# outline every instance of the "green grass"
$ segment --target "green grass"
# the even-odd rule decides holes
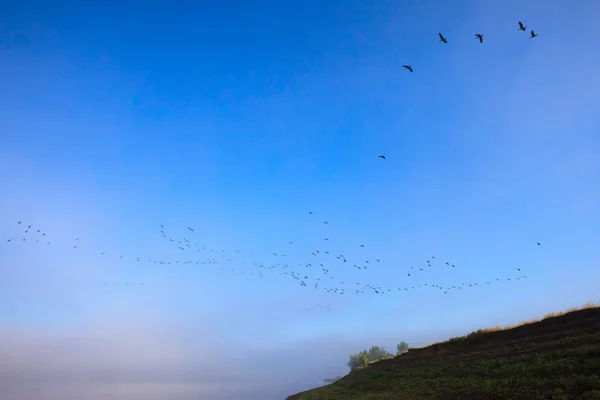
[[[600,332],[587,338],[597,343],[577,345],[564,350],[546,351],[546,347],[554,345],[569,345],[570,339],[519,347],[514,350],[530,352],[522,355],[479,359],[442,365],[429,365],[428,361],[412,368],[384,371],[372,371],[374,373],[356,374],[338,383],[323,387],[299,396],[297,400],[338,400],[447,399],[545,399],[600,399]]]
[[[525,399],[529,400],[555,399],[600,400],[600,331],[594,327],[598,326],[598,313],[591,316],[587,329],[567,332],[568,336],[552,340],[545,336],[549,325],[559,331],[574,319],[566,314],[549,315],[550,320],[544,332],[540,331],[540,336],[531,338],[519,336],[495,343],[487,343],[487,337],[492,337],[498,329],[476,331],[469,335],[444,342],[446,351],[434,356],[407,358],[400,356],[395,359],[372,364],[361,370],[353,372],[333,384],[291,396],[287,400],[387,400],[418,399],[484,399],[488,400]],[[535,333],[536,325],[542,326],[540,322],[534,322],[522,329],[530,329]],[[472,352],[467,349],[471,341],[477,345]],[[591,308],[587,306],[579,309]]]

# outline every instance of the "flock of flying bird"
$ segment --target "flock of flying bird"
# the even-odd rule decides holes
[[[367,270],[384,263],[378,258],[368,259],[364,256],[361,260],[342,254],[334,254],[328,249],[329,237],[323,237],[323,245],[304,255],[305,259],[300,261],[301,255],[296,254],[292,257],[284,252],[276,252],[260,257],[252,253],[246,254],[238,250],[228,251],[205,246],[196,242],[192,236],[196,236],[194,228],[188,227],[187,231],[192,237],[177,238],[167,234],[161,224],[159,231],[166,244],[172,246],[173,250],[180,253],[182,257],[168,260],[118,254],[112,255],[104,251],[98,251],[98,257],[109,258],[113,262],[120,260],[128,262],[164,265],[188,265],[209,266],[238,275],[244,275],[262,278],[270,274],[291,278],[300,286],[339,295],[351,294],[360,295],[371,293],[376,295],[421,290],[432,290],[446,294],[452,291],[460,291],[470,288],[502,282],[515,281],[526,279],[520,268],[515,268],[511,276],[497,277],[485,281],[473,282],[458,281],[453,284],[444,284],[435,280],[435,276],[427,273],[437,268],[458,269],[457,265],[448,261],[438,261],[434,255],[424,261],[423,265],[414,265],[407,268],[405,278],[402,284],[383,286],[335,278],[347,273],[350,268],[356,271]],[[45,232],[28,225],[22,231],[22,238],[10,237],[7,242],[35,243],[52,244]],[[73,251],[77,251],[80,241],[75,237],[70,245]],[[287,241],[287,249],[294,248],[295,241]],[[117,282],[105,281],[104,286],[117,285]],[[143,285],[143,283],[126,282],[125,285]],[[357,249],[365,249],[365,244],[356,244]],[[330,223],[326,221],[317,222],[326,226]],[[314,218],[314,212],[308,211],[310,218]],[[17,225],[23,225],[20,220]]]
[[[449,43],[447,39],[442,33],[438,33],[439,38],[440,38],[439,42],[446,44]],[[483,42],[483,34],[478,33],[473,36],[482,44]],[[521,21],[518,21],[519,29],[517,30],[522,31],[526,31],[527,28],[524,25]],[[409,72],[413,72],[413,69],[411,65],[403,65],[403,68],[409,71]],[[535,30],[531,30],[529,39],[536,38],[534,37],[539,36],[533,31]]]
[[[494,277],[489,280],[478,282],[456,282],[450,285],[437,282],[433,277],[426,282],[416,281],[416,277],[420,275],[425,276],[430,269],[437,268],[457,269],[456,265],[448,261],[437,262],[435,256],[431,256],[423,265],[409,267],[406,271],[406,280],[402,285],[381,286],[339,279],[334,277],[344,273],[344,268],[351,268],[357,271],[366,270],[381,263],[380,259],[353,259],[343,254],[333,254],[326,247],[316,248],[305,256],[309,259],[292,261],[285,252],[274,252],[267,256],[259,257],[253,254],[246,254],[236,249],[233,253],[199,244],[194,240],[186,237],[175,238],[165,232],[164,226],[160,224],[160,233],[166,242],[182,253],[189,256],[184,259],[170,260],[162,260],[138,256],[126,258],[124,254],[116,255],[117,259],[139,263],[146,263],[164,265],[185,265],[189,264],[211,266],[239,275],[255,276],[261,278],[273,273],[293,279],[300,286],[339,295],[352,294],[361,295],[369,293],[377,295],[426,289],[446,293],[507,281],[516,281],[527,278],[519,268],[515,268],[514,274],[509,277]],[[19,238],[14,237],[8,238],[7,242],[29,242],[53,245],[46,233],[29,224],[22,230],[23,236]],[[314,311],[329,312],[329,306],[319,306],[299,311]],[[440,43],[448,44],[448,40],[443,34],[439,32]],[[71,246],[74,251],[78,249],[79,239],[75,238]],[[144,285],[144,282],[124,282],[126,286]],[[483,34],[478,33],[473,36],[483,44]],[[403,68],[412,73],[414,71],[412,65],[403,65]],[[111,256],[105,251],[99,251],[98,255],[105,258]],[[526,27],[520,20],[518,31],[526,31]],[[187,226],[187,233],[194,235],[196,230]],[[107,281],[99,283],[106,286],[119,284]],[[529,39],[535,38],[537,34],[531,29]],[[294,241],[289,241],[287,246],[294,246]],[[25,226],[22,221],[18,221],[18,226]],[[329,238],[324,237],[324,243],[328,244]],[[386,160],[385,155],[379,155],[380,159]],[[328,221],[322,221],[323,225],[329,225]],[[358,248],[365,248],[364,244],[359,244]],[[315,214],[310,210],[309,215]]]

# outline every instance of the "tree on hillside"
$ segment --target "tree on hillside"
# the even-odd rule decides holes
[[[349,369],[354,369],[362,367],[362,361],[359,355],[357,354],[351,354],[347,364]]]
[[[378,361],[384,358],[392,356],[391,354],[386,351],[383,347],[373,346],[372,346],[370,350],[368,352],[368,358],[370,362]]]
[[[409,347],[409,345],[405,342],[403,341],[397,345],[397,355],[403,354],[404,353],[408,351]]]
[[[359,353],[350,355],[349,360],[347,364],[350,369],[353,370],[357,368],[365,367],[368,363],[369,361],[368,354],[366,351],[362,351]]]
[[[368,366],[369,362],[369,360],[366,354],[364,354],[360,356],[360,359],[361,365],[363,368]]]
[[[387,352],[384,348],[376,346],[372,346],[371,350],[364,350],[356,354],[350,355],[349,360],[347,364],[349,368],[353,370],[357,368],[361,368],[367,366],[369,362],[375,362],[387,357],[392,357],[393,355]]]

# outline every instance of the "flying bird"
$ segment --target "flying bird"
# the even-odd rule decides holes
[[[483,35],[481,34],[476,34],[474,35],[480,42],[481,44],[483,41]]]
[[[188,226],[188,229],[193,232],[194,232],[194,228],[193,230],[192,228]]]
[[[526,31],[526,27],[524,25],[521,21],[518,21],[519,26],[519,30],[524,31]]]
[[[409,65],[403,65],[403,68],[411,72],[413,72],[413,70],[411,66]]]
[[[387,158],[383,155],[380,155],[380,156],[377,157],[383,159],[385,160]]]
[[[440,42],[447,43],[447,38],[446,38],[440,33],[438,33],[438,34],[440,38]]]
[[[531,33],[530,39],[531,39],[537,36],[537,34],[533,31],[535,30],[531,30],[530,35]]]

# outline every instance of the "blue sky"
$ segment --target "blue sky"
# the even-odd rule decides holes
[[[224,399],[237,398],[277,399],[346,372],[347,355],[377,343],[391,350],[402,339],[415,347],[490,325],[504,325],[598,299],[598,235],[600,220],[600,121],[598,114],[600,55],[597,42],[600,7],[592,2],[341,2],[170,2],[142,6],[132,2],[33,2],[9,6],[0,15],[0,237],[0,333],[11,348],[11,361],[31,366],[4,383],[11,399],[66,398],[94,399],[119,393],[120,398]],[[196,264],[218,255],[179,249],[159,233],[161,223],[168,237],[223,251],[218,265]],[[282,265],[307,277],[307,288],[280,272]],[[367,284],[394,289],[384,295],[353,289]],[[83,360],[56,354],[66,346],[84,353]],[[252,260],[280,266],[259,276]],[[425,283],[447,287],[479,283],[460,291],[425,288]],[[516,29],[519,19],[540,35],[534,39]],[[37,229],[46,232],[52,245],[34,242]],[[344,295],[323,291],[322,287],[347,287]],[[448,37],[448,44],[438,43],[438,31]],[[58,376],[67,385],[51,386]],[[146,259],[172,261],[162,266]],[[472,36],[483,32],[483,45]],[[334,259],[344,253],[348,263]]]

